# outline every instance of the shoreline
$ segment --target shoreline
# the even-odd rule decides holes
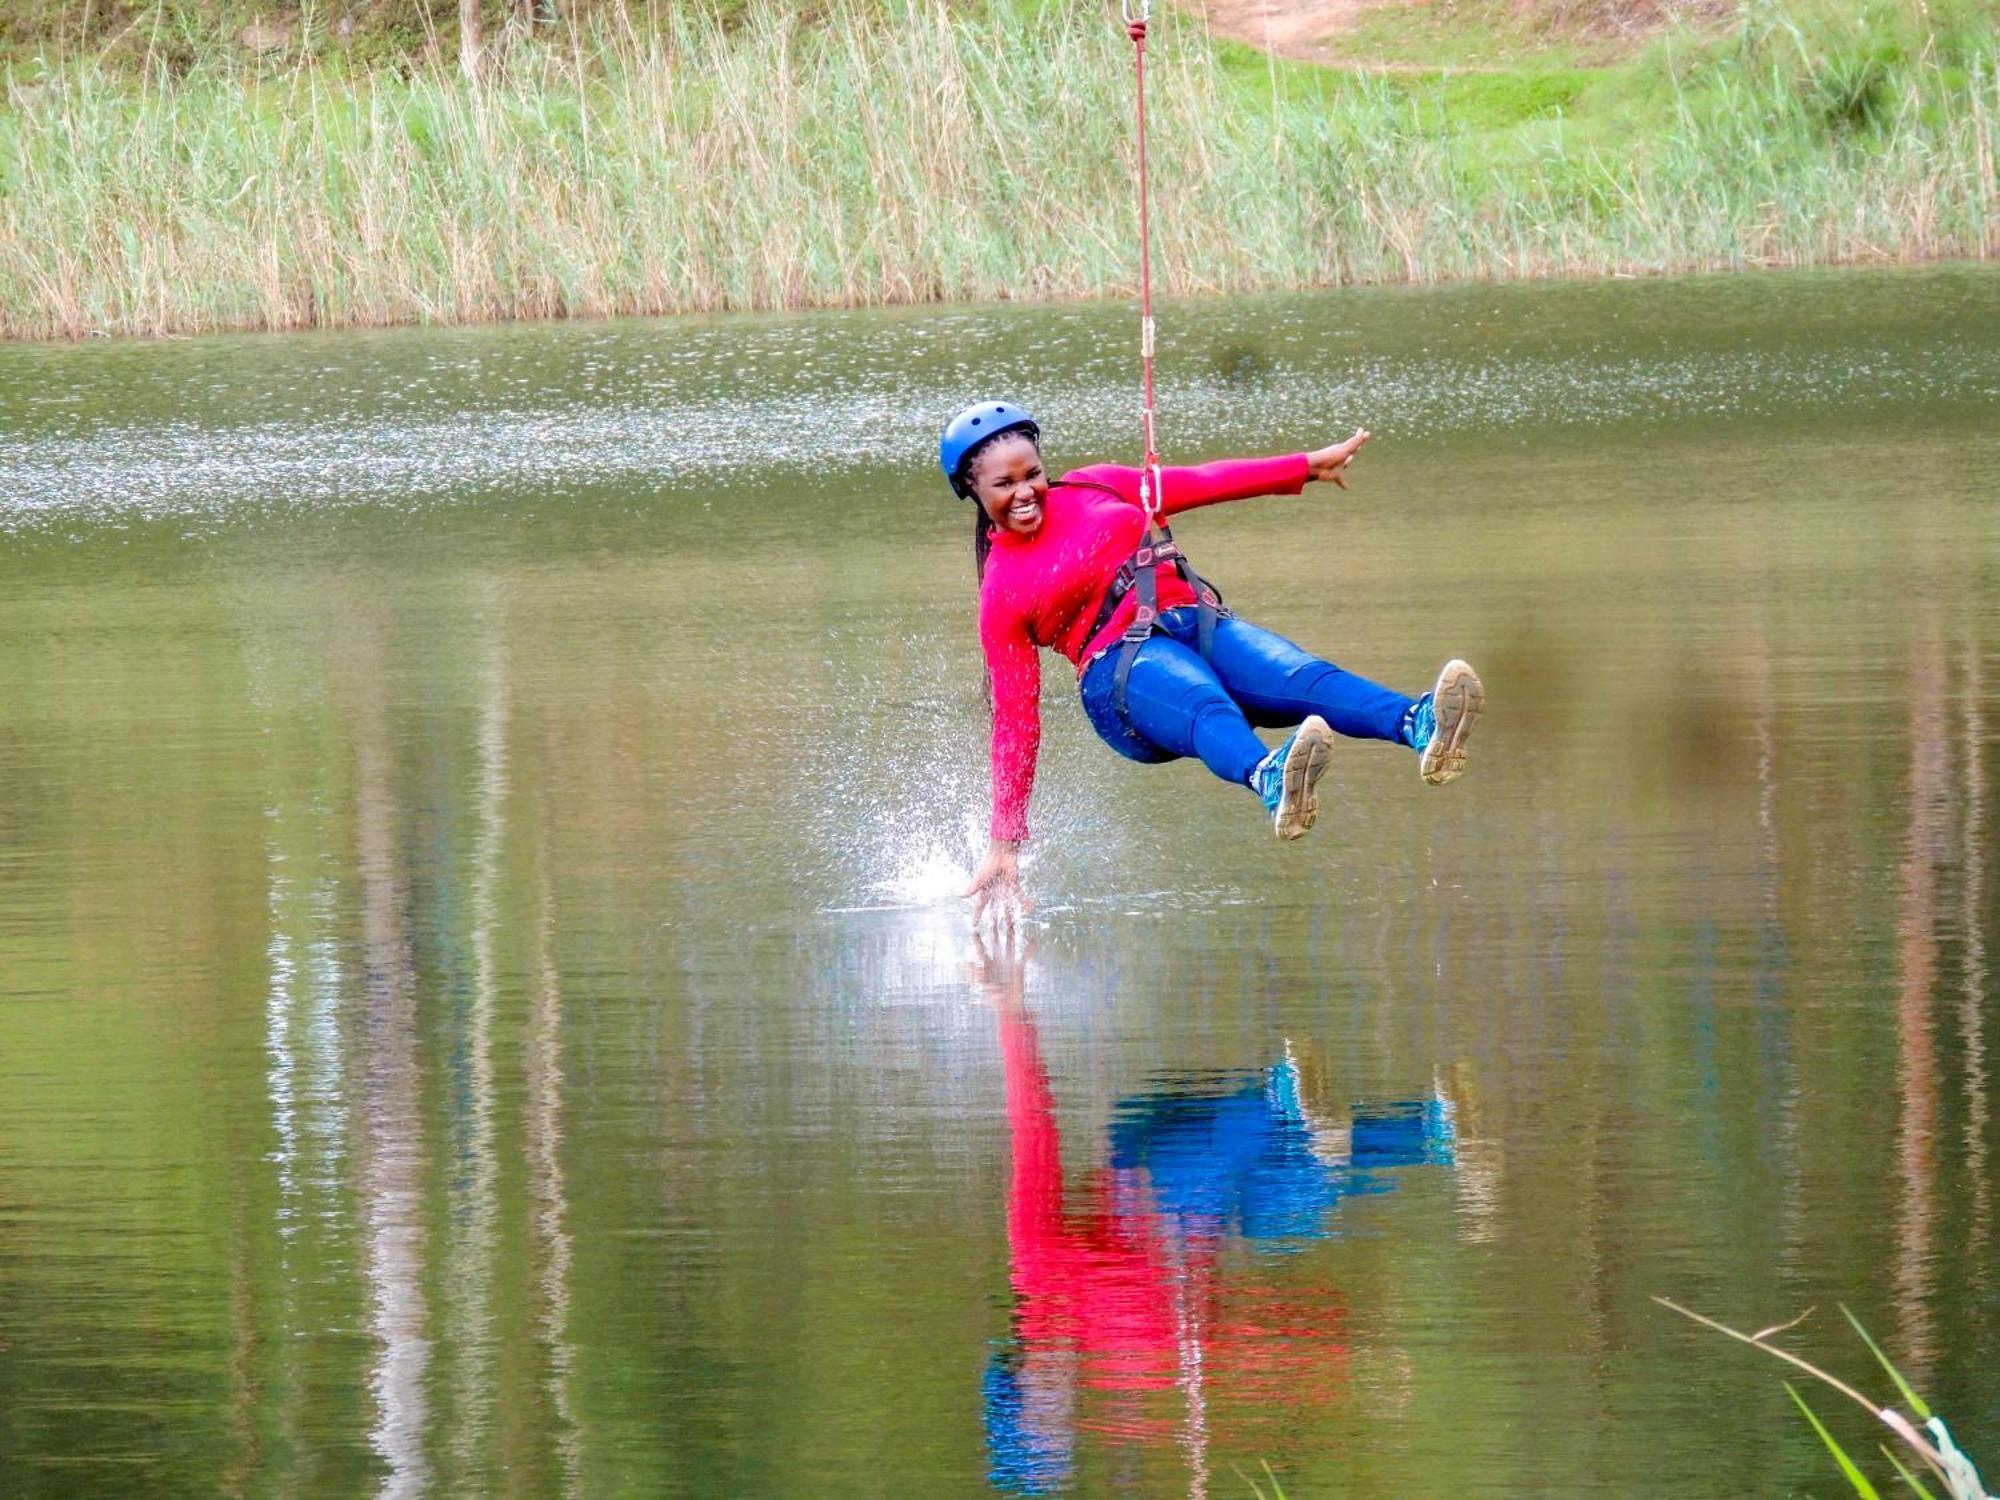
[[[18,333],[0,331],[0,348],[75,347],[93,344],[168,343],[223,337],[284,337],[298,335],[599,324],[630,320],[806,316],[848,312],[1055,306],[1137,300],[1136,287],[1113,287],[1102,290],[1025,296],[1000,296],[647,310],[615,309],[542,314],[526,313],[459,319],[414,317],[397,321],[249,324],[140,332]],[[1884,257],[1788,263],[1693,265],[1662,268],[1591,270],[1515,275],[1469,276],[1297,285],[1264,284],[1155,293],[1163,303],[1360,291],[1393,292],[1498,287],[1549,287],[1811,274],[1922,272],[1956,270],[2000,272],[2000,250],[1984,255],[1941,255],[1923,259]]]

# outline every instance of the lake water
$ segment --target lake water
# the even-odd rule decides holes
[[[11,1495],[1245,1496],[1375,1496],[1834,1494],[1840,1477],[1785,1394],[1778,1363],[1673,1316],[1658,1294],[1753,1330],[1817,1308],[1789,1345],[1890,1396],[1837,1307],[1851,1306],[2000,1480],[2000,1261],[1996,1261],[2000,751],[2000,273],[1942,271],[1327,295],[1175,305],[1162,314],[1162,428],[1170,461],[1299,448],[1372,427],[1352,488],[1202,511],[1179,534],[1244,614],[1366,674],[1417,691],[1452,654],[1480,666],[1490,703],[1461,782],[1424,788],[1406,751],[1342,744],[1310,839],[1280,847],[1251,799],[1190,764],[1141,769],[1099,746],[1051,662],[1026,950],[975,942],[953,893],[981,847],[986,783],[967,518],[931,468],[937,425],[961,401],[1006,392],[1041,415],[1055,467],[1133,457],[1133,313],[1123,306],[1019,307],[0,349],[0,1493]],[[1831,1395],[1814,1401],[1859,1453],[1876,1437]]]

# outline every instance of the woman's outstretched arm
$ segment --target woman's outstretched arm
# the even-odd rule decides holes
[[[1018,874],[1018,847],[1027,836],[1026,814],[1035,776],[1040,734],[1040,663],[1037,649],[1027,634],[1025,623],[1002,609],[988,606],[981,610],[981,637],[991,686],[993,718],[990,761],[992,786],[989,850],[965,895],[973,899],[975,922],[997,901],[1007,911],[1030,909]]]
[[[1367,431],[1359,430],[1344,442],[1303,453],[1251,459],[1226,459],[1199,465],[1162,468],[1163,512],[1169,516],[1207,505],[1262,496],[1299,494],[1306,482],[1329,480],[1345,489],[1344,471],[1358,450],[1371,438]],[[1094,482],[1117,491],[1134,504],[1140,503],[1141,470],[1124,466],[1100,465],[1065,476],[1068,480]]]

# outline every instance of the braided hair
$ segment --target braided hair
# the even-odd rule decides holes
[[[976,583],[983,584],[984,572],[992,545],[991,524],[982,507],[975,502],[973,544]]]

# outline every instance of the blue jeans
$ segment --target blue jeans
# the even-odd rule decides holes
[[[1241,785],[1269,751],[1251,727],[1294,727],[1309,714],[1319,714],[1341,735],[1402,743],[1403,717],[1415,700],[1315,658],[1284,638],[1234,617],[1218,620],[1209,660],[1197,652],[1197,610],[1185,606],[1162,614],[1159,631],[1138,649],[1127,683],[1129,728],[1113,701],[1117,646],[1091,664],[1080,682],[1083,705],[1093,727],[1113,749],[1135,761],[1158,762],[1195,754],[1218,778]]]

